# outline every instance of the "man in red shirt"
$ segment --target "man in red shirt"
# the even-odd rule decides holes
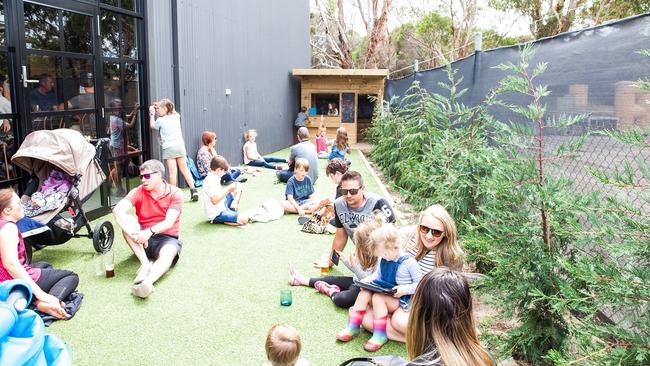
[[[140,177],[142,184],[129,192],[127,196],[118,203],[112,211],[127,243],[141,264],[134,281],[132,289],[132,294],[141,298],[146,298],[153,292],[154,288],[153,284],[177,262],[182,248],[179,238],[180,228],[180,216],[182,209],[183,195],[180,189],[167,183],[163,178],[165,168],[159,160],[149,160],[140,165]],[[134,206],[136,213],[136,217],[127,213]]]

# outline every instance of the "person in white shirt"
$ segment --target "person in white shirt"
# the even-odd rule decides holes
[[[221,185],[221,177],[229,170],[229,165],[226,159],[221,156],[217,155],[210,161],[210,170],[203,183],[203,190],[202,188],[204,210],[209,222],[217,224],[218,223],[234,226],[244,225],[249,222],[249,215],[247,214],[238,212],[237,207],[242,195],[242,187],[240,183],[232,183],[223,188]]]

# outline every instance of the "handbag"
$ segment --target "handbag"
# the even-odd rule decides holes
[[[411,364],[402,358],[398,356],[394,355],[384,355],[386,356],[364,357],[356,357],[343,362],[340,366],[407,366]]]

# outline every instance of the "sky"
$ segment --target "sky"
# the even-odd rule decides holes
[[[495,29],[500,35],[514,36],[529,35],[528,24],[525,18],[512,12],[506,13],[495,10],[488,7],[487,0],[476,0],[479,10],[476,22],[476,26],[483,29]],[[389,19],[389,31],[407,22],[414,20],[418,14],[429,12],[440,8],[447,1],[433,0],[393,0],[393,11]],[[357,0],[344,0],[344,9],[348,24],[359,33],[365,33],[363,22],[356,7]],[[315,0],[310,0],[311,9],[316,9]],[[363,7],[368,5],[369,0],[360,0]],[[321,0],[323,3],[328,0]],[[411,12],[407,9],[413,9]],[[457,3],[458,0],[453,1]]]

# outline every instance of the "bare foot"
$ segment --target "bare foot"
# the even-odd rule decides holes
[[[71,316],[65,311],[63,302],[57,305],[42,301],[38,301],[36,305],[39,311],[50,315],[55,317],[58,319],[67,319]]]
[[[290,263],[290,280],[289,282],[291,286],[309,286],[309,278],[299,273],[294,264]]]
[[[146,264],[142,264],[139,269],[133,283],[137,285],[141,283],[148,277],[151,270],[152,265],[150,262]]]

